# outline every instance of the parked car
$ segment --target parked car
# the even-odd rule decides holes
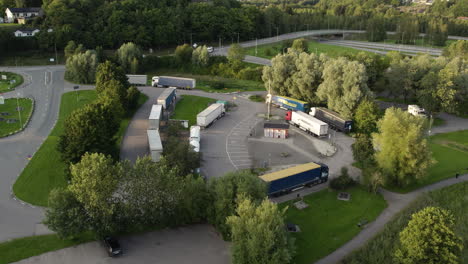
[[[208,46],[210,47],[207,47],[207,51],[210,53],[211,53],[215,50],[214,49],[212,46]]]
[[[120,244],[116,238],[112,237],[105,237],[103,240],[105,246],[108,254],[110,257],[114,257],[122,254],[123,252],[121,248]]]

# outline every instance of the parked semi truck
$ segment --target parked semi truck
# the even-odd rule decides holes
[[[176,88],[168,88],[164,90],[158,98],[156,103],[162,105],[164,110],[169,109],[176,100]]]
[[[199,152],[200,150],[200,145],[199,141],[195,140],[191,140],[190,143],[190,144],[195,152]]]
[[[158,130],[147,130],[147,132],[149,147],[151,158],[153,162],[157,162],[160,160],[163,150],[163,148],[159,132]]]
[[[277,196],[283,194],[288,193],[294,190],[305,186],[309,186],[317,184],[326,182],[328,178],[329,169],[327,165],[311,162],[282,170],[259,176],[262,180],[268,184],[268,195],[273,196]]]
[[[156,76],[152,77],[152,86],[157,87],[174,87],[182,89],[192,89],[196,87],[196,80],[191,78],[174,77],[168,76]]]
[[[153,105],[150,113],[149,120],[149,127],[148,125],[149,130],[159,130],[160,122],[162,115],[162,110],[163,112],[162,105],[158,104],[157,105]]]
[[[128,82],[133,85],[146,86],[147,84],[147,75],[133,75],[127,74]]]
[[[267,95],[266,102],[267,104],[271,99],[271,104],[277,105],[279,107],[288,110],[300,111],[304,112],[308,112],[310,107],[308,103],[304,101],[294,99],[289,97],[272,95]]]
[[[192,141],[194,140],[200,142],[200,130],[201,130],[200,126],[191,126],[190,129],[190,140]]]
[[[310,112],[309,114],[322,121],[326,123],[333,129],[335,129],[339,131],[346,132],[346,133],[351,131],[353,122],[351,119],[346,119],[342,117],[337,113],[328,109],[320,107],[312,107]]]
[[[300,111],[288,111],[285,116],[285,120],[308,133],[318,137],[322,137],[328,135],[328,124],[312,116]]]
[[[205,128],[209,126],[216,120],[224,116],[225,112],[224,104],[220,104],[216,103],[211,105],[197,115],[197,125],[201,127],[201,128]]]

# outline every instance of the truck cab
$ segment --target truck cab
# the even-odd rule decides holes
[[[287,111],[285,115],[285,121],[291,121],[292,117],[292,111]]]
[[[323,164],[320,165],[322,165],[321,172],[321,182],[325,182],[328,181],[329,171],[329,169],[327,165]]]
[[[159,82],[159,77],[157,76],[153,76],[152,79],[152,83],[151,83],[153,87],[157,87]]]

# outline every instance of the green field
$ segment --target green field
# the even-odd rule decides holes
[[[197,114],[204,110],[206,108],[212,103],[217,100],[214,99],[203,97],[188,95],[182,95],[181,99],[177,102],[176,107],[174,113],[171,118],[174,119],[185,120],[189,120],[189,126],[196,125],[196,118]]]
[[[5,75],[6,75],[7,79],[8,80],[4,80],[0,78],[0,94],[6,92],[12,91],[13,90],[24,82],[23,77],[19,74],[8,72],[0,72],[0,76]],[[15,83],[11,84],[10,83],[11,80],[15,80]]]
[[[428,206],[438,206],[449,210],[454,214],[456,221],[455,233],[464,239],[464,248],[462,252],[462,257],[460,263],[468,263],[468,216],[467,212],[468,204],[468,183],[465,182],[428,193],[419,198],[406,209],[400,213],[390,222],[384,227],[383,231],[376,235],[376,237],[369,241],[360,249],[349,255],[342,263],[345,264],[391,264],[395,263],[393,260],[392,255],[395,249],[399,233],[408,223],[411,214],[420,210]]]
[[[377,217],[386,206],[384,199],[379,195],[372,194],[358,187],[354,187],[346,191],[351,194],[351,201],[341,201],[337,199],[337,192],[327,189],[311,195],[304,197],[304,201],[310,206],[303,210],[299,210],[294,207],[291,202],[287,202],[280,205],[280,207],[289,206],[286,215],[287,222],[297,224],[300,228],[301,232],[293,234],[296,240],[295,241],[297,253],[295,259],[295,264],[312,263],[329,254],[358,234],[361,230],[357,225],[361,220],[366,219],[371,222]]]
[[[456,172],[462,174],[468,173],[468,130],[464,130],[448,133],[438,134],[430,137],[429,142],[429,146],[437,163],[430,168],[427,176],[416,183],[405,188],[389,188],[390,190],[405,193],[416,189],[448,178],[455,177]]]
[[[161,69],[155,72],[147,73],[148,77],[148,83],[150,84],[152,76],[175,76],[188,78],[192,78],[196,79],[196,88],[207,92],[224,93],[232,92],[253,91],[265,91],[265,85],[261,82],[245,80],[226,78],[216,76],[206,75],[196,75],[188,73],[180,72],[176,70]],[[216,86],[220,83],[224,83],[224,88],[217,89]]]
[[[308,48],[310,53],[315,53],[319,54],[324,53],[331,57],[336,57],[343,56],[347,54],[356,54],[363,51],[351,48],[331,45],[319,43],[315,41],[309,41]],[[280,43],[275,43],[271,44],[261,45],[257,47],[257,54],[255,46],[247,49],[246,48],[247,55],[255,56],[270,59],[274,57],[278,54],[284,52],[281,50],[282,44]]]
[[[70,239],[62,240],[56,235],[45,235],[28,237],[16,239],[6,242],[0,243],[0,264],[5,264],[15,262],[23,259],[42,254],[46,252],[53,251],[72,246],[94,240],[95,238],[93,234],[89,232],[87,232],[72,240]]]
[[[30,51],[25,51],[21,52],[14,52],[16,53],[11,52],[6,55],[2,56],[0,62],[0,66],[29,66],[44,65],[48,65],[65,64],[65,60],[63,52],[58,52],[57,56],[58,60],[58,63],[54,61],[51,63],[50,59],[56,56],[54,52]]]
[[[13,187],[15,195],[22,200],[35,205],[47,206],[48,195],[51,190],[58,187],[65,187],[67,183],[65,172],[67,165],[63,163],[57,150],[57,146],[60,136],[63,132],[64,126],[64,120],[70,115],[72,111],[85,105],[90,103],[95,100],[97,96],[95,90],[85,90],[77,92],[69,92],[62,95],[59,117],[55,126],[48,137],[44,142],[23,171]],[[128,117],[122,121],[120,129],[117,133],[118,136],[122,137],[131,117]],[[145,96],[138,101],[141,103],[146,101]],[[121,141],[120,137],[117,142]]]
[[[32,100],[24,98],[17,99],[13,98],[11,99],[5,99],[5,104],[0,106],[0,113],[9,113],[9,115],[0,115],[0,118],[5,120],[0,121],[0,137],[4,137],[11,133],[19,130],[24,127],[30,117],[32,113],[33,108],[33,104]],[[15,119],[17,123],[12,123],[8,124],[6,121],[9,119]],[[22,110],[17,112],[18,103]],[[21,114],[21,122],[19,121]]]

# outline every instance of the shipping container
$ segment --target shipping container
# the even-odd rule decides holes
[[[350,132],[352,128],[353,121],[349,119],[346,119],[342,117],[337,113],[328,109],[320,107],[313,107],[310,112],[309,114],[322,121],[328,124],[331,128],[344,132]]]
[[[285,120],[310,134],[314,135],[318,137],[322,137],[328,135],[328,124],[312,116],[300,111],[289,111],[286,113]]]
[[[174,88],[168,88],[164,90],[158,98],[156,103],[162,105],[164,110],[170,109],[175,102],[176,100],[176,89]]]
[[[327,165],[311,162],[282,170],[259,176],[262,180],[268,184],[268,195],[275,196],[290,192],[295,189],[303,187],[326,182],[328,179],[328,175],[329,169]]]
[[[225,112],[224,105],[222,104],[216,104],[216,103],[211,105],[203,111],[197,115],[197,125],[201,127],[201,128],[205,128],[209,126],[216,120],[224,116]]]
[[[153,162],[157,162],[160,160],[162,152],[163,152],[163,148],[159,132],[158,130],[147,130],[147,132],[149,147],[151,158]]]
[[[148,126],[150,130],[159,130],[160,123],[163,109],[162,110],[162,105],[156,104],[158,105],[153,105],[150,113],[149,120],[149,126]]]

